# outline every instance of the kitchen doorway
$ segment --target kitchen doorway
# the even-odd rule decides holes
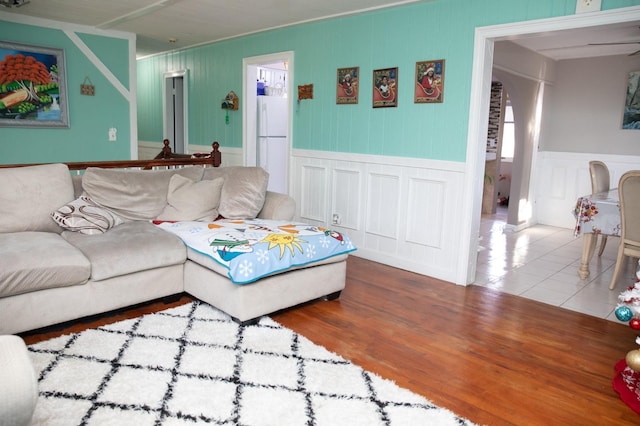
[[[243,58],[243,103],[245,107],[243,111],[243,157],[245,166],[261,166],[270,174],[268,190],[289,194],[289,163],[292,135],[291,125],[292,109],[293,51]]]

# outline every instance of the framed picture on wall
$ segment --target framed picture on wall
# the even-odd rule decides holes
[[[43,47],[0,41],[0,127],[69,127],[65,73],[65,63],[64,50],[55,48]]]
[[[445,59],[439,60],[424,61],[416,63],[416,71],[414,99],[414,103],[442,103],[444,94],[444,79]]]
[[[348,68],[341,68],[337,69],[336,104],[358,104],[358,89],[359,67],[350,67]]]
[[[393,68],[379,69],[373,71],[373,108],[386,107],[397,107],[398,83],[398,67]]]
[[[640,130],[640,71],[629,72],[627,87],[627,91],[624,109],[623,122],[622,129],[635,129]]]

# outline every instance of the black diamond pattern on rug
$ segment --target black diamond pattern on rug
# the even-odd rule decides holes
[[[202,424],[235,425],[471,425],[469,421],[431,403],[422,397],[358,367],[266,317],[256,325],[242,326],[232,321],[227,315],[204,303],[194,303],[31,345],[29,349],[39,380],[39,398],[34,417],[35,425],[191,425]]]

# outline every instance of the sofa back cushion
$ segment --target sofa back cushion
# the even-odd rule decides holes
[[[156,219],[170,221],[214,221],[218,216],[218,210],[220,199],[221,191],[224,181],[222,177],[211,180],[203,180],[196,182],[179,175],[174,175],[170,180],[166,207]]]
[[[40,231],[56,232],[60,233],[62,229],[51,219],[50,213],[74,199],[74,191],[70,173],[68,167],[64,164],[48,164],[44,165],[0,169],[0,232]]]
[[[82,187],[87,196],[100,205],[112,211],[125,220],[151,220],[156,218],[163,210],[167,204],[167,196],[170,180],[173,175],[177,174],[197,182],[202,178],[203,168],[197,167],[187,167],[179,169],[146,171],[140,170],[119,170],[95,168],[89,167],[82,178]]]
[[[263,207],[265,200],[269,176],[265,170],[259,167],[233,166],[232,167],[216,168],[211,168],[205,169],[203,179],[214,179],[224,175],[224,183],[222,187],[220,203],[218,210],[220,215],[228,219],[251,219],[256,218]]]

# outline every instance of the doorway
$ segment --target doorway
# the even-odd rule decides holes
[[[187,120],[188,116],[187,109],[188,104],[187,99],[187,70],[168,72],[163,73],[163,137],[171,142],[171,148],[173,153],[188,153]]]
[[[261,166],[270,174],[268,190],[289,194],[289,160],[292,143],[292,128],[291,124],[293,91],[292,87],[293,75],[293,51],[243,58],[243,103],[245,107],[243,111],[243,159],[246,166]],[[283,128],[272,135],[265,128],[272,128],[276,121],[280,122],[280,118],[282,122],[278,127]],[[277,111],[282,116],[272,118],[273,111]]]
[[[493,72],[494,45],[495,41],[531,36],[542,33],[600,26],[640,20],[640,8],[623,8],[607,11],[531,21],[522,24],[518,23],[476,28],[475,35],[469,119],[465,184],[465,192],[472,195],[464,200],[464,211],[473,212],[464,220],[461,245],[466,246],[467,257],[460,260],[467,265],[463,268],[465,276],[458,278],[468,284],[474,282],[476,270],[476,262],[478,254],[482,198],[481,186],[486,157],[485,150],[490,98],[490,84]],[[535,183],[532,175],[535,168],[535,158],[531,158],[529,168],[525,182],[516,184],[529,196],[533,196]],[[517,202],[511,198],[510,203]],[[512,192],[514,183],[512,180]],[[535,205],[534,199],[531,205]]]

